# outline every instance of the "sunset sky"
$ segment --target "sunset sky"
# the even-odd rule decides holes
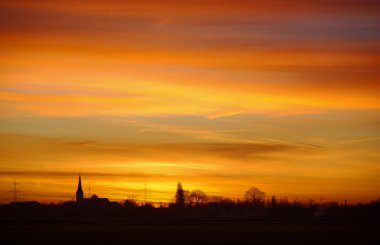
[[[181,181],[185,190],[202,189],[206,194],[243,199],[246,190],[254,186],[266,192],[267,196],[287,197],[291,199],[362,202],[380,198],[380,2],[376,0],[184,0],[87,0],[83,1],[67,0],[1,0],[0,8],[0,204],[12,201],[12,182],[17,178],[20,200],[37,200],[43,202],[59,202],[74,199],[79,172],[86,197],[90,183],[92,193],[115,200],[132,198],[143,201],[145,178],[147,185],[147,200],[154,202],[169,202],[173,200],[177,182]]]

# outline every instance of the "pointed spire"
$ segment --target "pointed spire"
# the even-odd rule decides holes
[[[81,178],[81,174],[79,174],[78,187],[76,193],[76,200],[77,202],[81,202],[83,200],[84,196],[83,190],[82,189]]]
[[[81,174],[79,174],[78,188],[78,190],[82,190],[81,178]]]

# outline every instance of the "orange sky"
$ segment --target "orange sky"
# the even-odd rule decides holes
[[[380,34],[380,4],[373,0],[360,0],[303,1],[299,0],[269,1],[228,0],[160,1],[101,1],[18,1],[0,2],[0,145],[0,179],[1,203],[12,200],[11,184],[15,177],[20,184],[20,200],[63,201],[74,197],[78,173],[82,172],[86,195],[88,183],[93,193],[116,200],[131,198],[142,200],[145,177],[148,185],[148,201],[172,201],[178,179],[187,190],[200,189],[211,195],[221,195],[235,199],[244,197],[244,191],[255,185],[269,195],[287,196],[291,199],[318,199],[357,202],[379,198],[380,180]]]

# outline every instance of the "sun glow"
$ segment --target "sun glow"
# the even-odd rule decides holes
[[[1,3],[0,59],[0,191],[7,192],[10,183],[16,178],[22,184],[24,200],[61,201],[73,198],[78,172],[83,173],[85,185],[91,184],[93,193],[119,201],[131,197],[143,201],[146,188],[148,201],[171,202],[178,180],[183,183],[185,190],[201,189],[209,194],[241,199],[248,188],[258,186],[270,195],[286,196],[290,199],[319,199],[365,201],[376,198],[380,188],[379,173],[380,105],[379,14],[369,1],[360,5],[297,0],[275,4],[271,1],[185,1],[180,4],[173,1],[71,1],[21,1]],[[8,202],[13,197],[4,195],[0,202]]]

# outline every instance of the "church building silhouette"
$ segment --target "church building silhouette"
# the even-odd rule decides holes
[[[111,203],[108,198],[100,198],[96,195],[95,194],[93,195],[89,198],[84,198],[84,193],[82,187],[81,174],[79,174],[78,185],[76,193],[76,203],[79,205],[88,205],[95,206],[93,205],[99,206],[108,205]]]

